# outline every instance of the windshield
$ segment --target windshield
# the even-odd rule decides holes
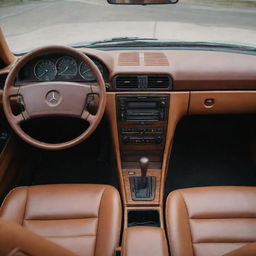
[[[123,5],[109,5],[106,0],[37,0],[33,1],[23,0],[0,0],[0,23],[12,51],[16,53],[26,51],[41,46],[53,44],[70,45],[83,45],[90,42],[118,37],[129,37],[150,38],[167,41],[224,43],[251,46],[256,46],[256,0],[180,0],[180,2],[174,5],[149,5],[145,6]]]

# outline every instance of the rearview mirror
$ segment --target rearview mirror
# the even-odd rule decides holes
[[[111,4],[115,4],[132,5],[140,5],[157,4],[175,4],[180,0],[106,0]]]

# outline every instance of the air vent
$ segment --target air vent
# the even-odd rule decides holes
[[[139,91],[137,90],[144,91],[148,91],[167,90],[171,90],[172,88],[172,80],[170,76],[166,75],[117,75],[113,80],[113,88],[120,91]]]
[[[138,77],[136,76],[117,76],[116,78],[115,85],[116,89],[137,89],[138,87]]]
[[[0,89],[3,89],[5,84],[6,79],[8,74],[6,73],[2,74],[0,76]]]
[[[171,87],[171,81],[169,77],[170,76],[148,76],[148,88],[157,89],[166,89]]]

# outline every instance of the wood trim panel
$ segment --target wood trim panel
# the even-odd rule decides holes
[[[129,177],[138,176],[142,175],[141,174],[140,170],[136,170],[132,169],[132,170],[127,169],[123,169],[123,171],[122,173],[125,187],[126,195],[126,205],[129,206],[145,206],[143,205],[150,206],[159,206],[160,200],[160,190],[161,174],[161,170],[155,170],[149,169],[147,175],[156,177],[156,187],[153,201],[133,201],[132,199],[131,190],[130,186]],[[135,172],[135,174],[129,175],[129,171]]]
[[[230,91],[232,92],[224,91],[213,91],[209,92],[191,92],[189,108],[189,114],[233,114],[256,113],[256,91]]]
[[[167,92],[170,96],[170,100],[168,118],[167,132],[166,139],[165,148],[163,156],[163,163],[161,169],[150,169],[148,174],[152,176],[156,176],[157,178],[155,195],[155,199],[152,201],[133,201],[131,197],[129,178],[128,172],[130,168],[124,169],[122,168],[118,129],[117,125],[116,106],[116,94],[152,94],[148,92],[107,92],[107,97],[106,114],[108,118],[111,129],[112,136],[115,149],[118,177],[119,175],[119,180],[121,195],[123,200],[124,206],[142,207],[149,206],[161,207],[163,202],[164,184],[171,146],[176,126],[179,121],[183,116],[187,114],[189,99],[189,92]],[[134,175],[140,175],[140,170],[132,168],[131,169],[137,173]],[[130,167],[131,164],[127,164],[123,163],[124,166]],[[155,91],[153,94],[156,95]]]

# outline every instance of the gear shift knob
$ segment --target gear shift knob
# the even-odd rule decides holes
[[[147,176],[147,173],[149,165],[149,159],[146,157],[141,157],[139,161],[140,166],[141,170],[141,176],[142,178]]]

